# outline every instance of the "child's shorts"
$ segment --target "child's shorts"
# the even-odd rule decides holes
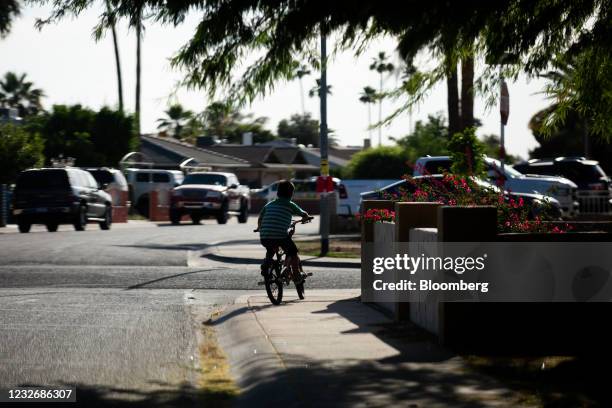
[[[297,256],[298,250],[295,244],[291,238],[287,237],[288,238],[279,239],[261,238],[260,243],[266,248],[267,252],[267,257],[271,258],[274,254],[274,249],[278,247],[282,248],[285,254],[291,256]]]

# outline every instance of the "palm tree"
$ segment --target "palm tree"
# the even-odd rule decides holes
[[[135,17],[136,19],[135,24],[137,41],[136,46],[136,79],[135,102],[135,116],[138,135],[140,135],[140,118],[141,96],[141,53],[142,31],[142,10],[142,5],[140,5],[137,12]]]
[[[316,85],[312,88],[309,91],[309,97],[317,97],[320,95],[321,89],[321,83],[320,79],[316,79]],[[332,92],[331,90],[332,86],[331,85],[327,85],[326,88],[326,93],[331,96]]]
[[[166,117],[158,119],[158,129],[166,131],[170,131],[173,133],[173,137],[181,140],[183,127],[193,118],[193,112],[186,110],[179,104],[173,104],[164,112]]]
[[[230,103],[217,101],[211,104],[205,109],[202,115],[206,132],[213,136],[223,139],[228,132],[245,117]]]
[[[20,15],[20,4],[18,0],[2,0],[0,3],[0,38],[8,34],[11,28],[12,20],[16,17]]]
[[[123,112],[124,105],[123,102],[123,92],[122,77],[119,50],[116,29],[116,20],[112,12],[110,0],[106,0],[106,5],[107,11],[109,15],[109,23],[111,30],[113,41],[115,58],[117,75],[118,91],[118,98],[119,110]]]
[[[371,118],[371,104],[375,103],[378,97],[375,89],[369,86],[366,86],[360,95],[359,100],[363,103],[367,105],[368,111],[368,126],[370,145],[372,142],[372,132],[371,125],[372,127]]]
[[[382,143],[382,129],[380,125],[382,121],[382,106],[383,84],[383,77],[384,73],[389,72],[389,73],[394,70],[394,66],[392,63],[388,62],[388,58],[385,52],[379,52],[378,56],[373,58],[371,63],[369,67],[370,70],[377,71],[379,74],[380,79],[379,86],[379,126],[378,131],[379,145],[383,144]]]
[[[3,107],[14,108],[19,111],[19,115],[23,117],[36,114],[42,110],[41,99],[45,96],[43,91],[37,88],[33,88],[33,83],[26,80],[26,74],[18,75],[12,72],[7,72],[2,80],[0,80],[0,105]]]
[[[301,102],[302,112],[303,116],[305,113],[305,103],[304,96],[303,81],[303,77],[309,75],[311,72],[305,64],[303,64],[298,67],[294,73],[294,77],[297,77],[299,81]]]
[[[543,92],[552,103],[546,108],[536,113],[531,119],[529,123],[529,127],[534,133],[541,132],[542,128],[547,127],[551,129],[566,122],[566,116],[575,115],[581,123],[580,127],[582,131],[583,141],[584,156],[587,157],[591,156],[589,134],[589,124],[587,119],[583,113],[574,106],[569,106],[560,110],[560,105],[563,100],[575,95],[576,84],[578,80],[577,68],[574,61],[561,59],[553,62],[554,69],[539,76],[547,79],[548,83]]]

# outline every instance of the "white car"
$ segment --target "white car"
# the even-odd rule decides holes
[[[576,199],[576,195],[577,185],[566,178],[550,176],[542,176],[524,175],[517,171],[510,165],[505,165],[503,174],[501,168],[501,164],[498,160],[486,157],[487,171],[488,178],[490,182],[496,185],[504,184],[505,189],[512,192],[541,194],[553,197],[560,202],[563,217],[578,215],[579,209],[579,205]],[[413,175],[417,176],[431,174],[438,174],[443,170],[449,170],[451,166],[451,160],[449,156],[426,156],[418,159],[414,167]],[[501,182],[505,178],[505,183]]]
[[[181,171],[173,170],[151,169],[127,168],[125,172],[130,191],[130,200],[132,204],[142,216],[148,216],[149,204],[149,196],[151,191],[157,190],[170,192],[175,187],[181,184],[184,179],[184,175]]]
[[[319,200],[319,194],[316,190],[316,186],[317,176],[306,179],[293,179],[291,180],[295,187],[293,198],[295,200]],[[332,178],[337,201],[336,210],[336,215],[348,216],[353,215],[349,203],[347,202],[348,196],[346,187],[340,179],[334,177]],[[256,190],[251,190],[252,197],[266,200],[268,202],[276,198],[278,185],[278,181]]]

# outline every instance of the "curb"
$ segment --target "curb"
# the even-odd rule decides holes
[[[241,264],[258,265],[262,264],[262,259],[232,257],[215,253],[214,249],[208,249],[201,252],[199,256],[212,260],[227,263]],[[360,264],[356,262],[330,261],[319,261],[306,259],[301,261],[304,266],[308,266],[332,268],[359,268]]]

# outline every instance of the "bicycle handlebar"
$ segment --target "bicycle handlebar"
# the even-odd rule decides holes
[[[315,218],[312,216],[310,216],[305,219],[295,220],[291,222],[290,229],[293,229],[298,223],[303,224],[305,224],[310,222]],[[259,228],[255,229],[254,228],[253,232],[259,232]]]

